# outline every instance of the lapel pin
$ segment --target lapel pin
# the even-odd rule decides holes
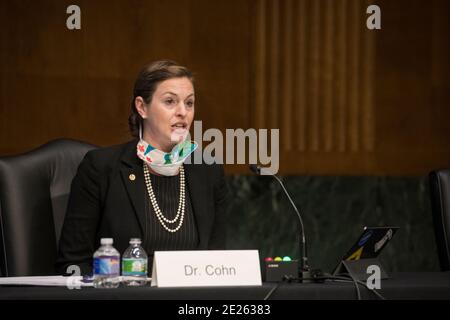
[[[129,176],[129,180],[132,181],[133,181],[137,178],[136,177],[134,174],[130,174]]]

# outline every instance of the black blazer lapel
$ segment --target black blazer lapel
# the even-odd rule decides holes
[[[199,236],[199,249],[207,249],[210,234],[211,220],[207,207],[208,187],[206,184],[207,179],[204,175],[204,170],[201,170],[203,165],[189,164],[184,164],[185,169],[187,186],[189,191],[194,213],[196,219]]]
[[[136,149],[137,141],[132,141],[127,147],[121,159],[124,165],[121,169],[121,177],[130,200],[134,209],[142,231],[143,241],[146,239],[146,223],[145,200],[146,193],[144,177],[143,173],[142,160],[139,159],[136,154]]]

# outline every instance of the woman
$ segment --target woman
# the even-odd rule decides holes
[[[143,246],[149,255],[149,267],[151,271],[153,251],[166,250],[222,249],[225,245],[225,207],[227,191],[221,165],[184,164],[196,147],[196,143],[189,140],[189,129],[193,120],[195,98],[192,73],[187,69],[170,61],[157,61],[143,69],[136,80],[129,122],[131,133],[136,139],[121,145],[98,149],[88,152],[79,167],[73,182],[66,215],[61,235],[56,266],[58,272],[64,273],[69,265],[79,265],[83,274],[92,273],[92,256],[100,244],[100,238],[111,237],[117,250],[122,254],[128,246],[130,238],[140,237],[143,241]]]

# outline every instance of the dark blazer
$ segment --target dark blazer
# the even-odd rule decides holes
[[[92,256],[99,246],[101,237],[114,237],[114,247],[122,254],[128,246],[130,238],[139,237],[145,244],[146,230],[145,196],[147,196],[144,179],[142,161],[136,156],[136,147],[138,139],[121,145],[89,151],[81,163],[73,180],[65,219],[61,234],[56,268],[58,273],[65,273],[67,266],[74,264],[80,266],[83,275],[92,271]],[[227,189],[224,178],[222,165],[190,164],[185,164],[186,182],[190,195],[199,235],[199,249],[225,249],[225,220]],[[130,175],[135,175],[135,180],[130,179]]]

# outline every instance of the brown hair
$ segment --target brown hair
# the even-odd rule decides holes
[[[128,121],[130,132],[133,137],[139,137],[139,127],[142,123],[143,120],[141,116],[138,112],[135,105],[135,98],[139,96],[143,99],[146,104],[150,103],[158,84],[168,79],[186,77],[192,82],[194,81],[192,72],[185,67],[178,65],[176,62],[168,60],[159,60],[161,61],[156,61],[144,67],[139,74],[135,82],[133,93],[133,98],[131,102],[131,110]]]

